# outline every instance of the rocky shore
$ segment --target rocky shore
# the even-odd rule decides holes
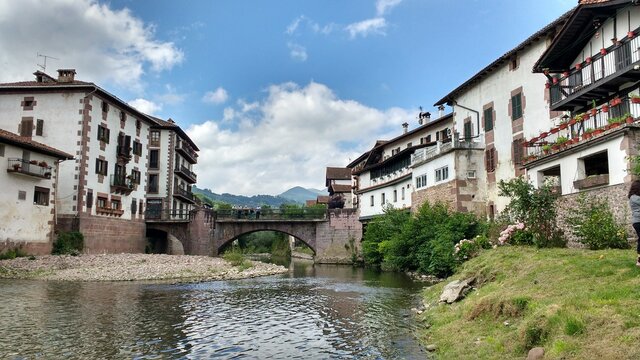
[[[0,261],[0,278],[53,280],[70,281],[123,281],[146,280],[169,280],[177,282],[192,282],[214,280],[227,280],[248,278],[278,274],[288,272],[286,268],[282,266],[247,260],[252,266],[233,266],[222,258],[202,256],[147,254],[102,254],[104,255],[59,256],[47,255],[34,258],[20,258]]]

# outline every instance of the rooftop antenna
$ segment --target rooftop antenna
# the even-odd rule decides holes
[[[41,68],[43,72],[46,72],[46,65],[48,57],[50,59],[59,60],[59,58],[57,58],[43,54],[37,53],[37,57],[40,58],[40,57],[44,58],[43,64],[42,65],[38,63],[37,66]]]

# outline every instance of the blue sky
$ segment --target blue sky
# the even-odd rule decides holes
[[[97,2],[86,0],[15,1],[0,0],[0,32],[18,35],[0,38],[0,62],[6,70],[0,74],[0,82],[30,78],[36,67],[38,51],[61,59],[48,61],[48,73],[59,67],[78,69],[78,79],[92,81],[144,111],[165,118],[171,117],[187,130],[201,148],[198,186],[238,194],[279,193],[292,186],[323,187],[325,166],[343,166],[374,143],[376,139],[398,135],[401,122],[408,121],[413,128],[419,105],[435,113],[431,105],[492,61],[577,4],[577,0],[389,0],[187,1],[183,2],[162,0]]]

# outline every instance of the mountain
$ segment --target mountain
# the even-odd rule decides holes
[[[279,196],[265,195],[255,195],[250,197],[246,196],[230,194],[229,193],[217,194],[208,189],[200,189],[195,186],[192,187],[192,192],[196,194],[201,194],[206,196],[216,202],[222,202],[234,205],[252,207],[268,205],[272,207],[278,207],[282,204],[288,204],[295,203],[296,201]],[[314,200],[316,197],[314,194]]]
[[[315,200],[318,195],[325,195],[329,194],[324,190],[308,189],[298,186],[296,186],[278,195],[280,197],[294,201],[298,203],[304,203],[308,200]]]

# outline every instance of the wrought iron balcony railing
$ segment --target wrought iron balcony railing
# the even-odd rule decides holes
[[[189,168],[183,165],[179,165],[177,164],[175,168],[175,173],[182,176],[182,177],[190,183],[196,183],[197,179],[197,178],[196,174],[192,172]]]
[[[51,178],[52,172],[52,167],[47,164],[46,162],[42,161],[39,162],[35,160],[28,161],[23,159],[17,158],[9,158],[8,163],[7,172],[18,173],[35,177],[43,178],[47,179]]]
[[[191,203],[195,203],[195,197],[192,192],[178,186],[174,186],[174,196],[176,196]]]

